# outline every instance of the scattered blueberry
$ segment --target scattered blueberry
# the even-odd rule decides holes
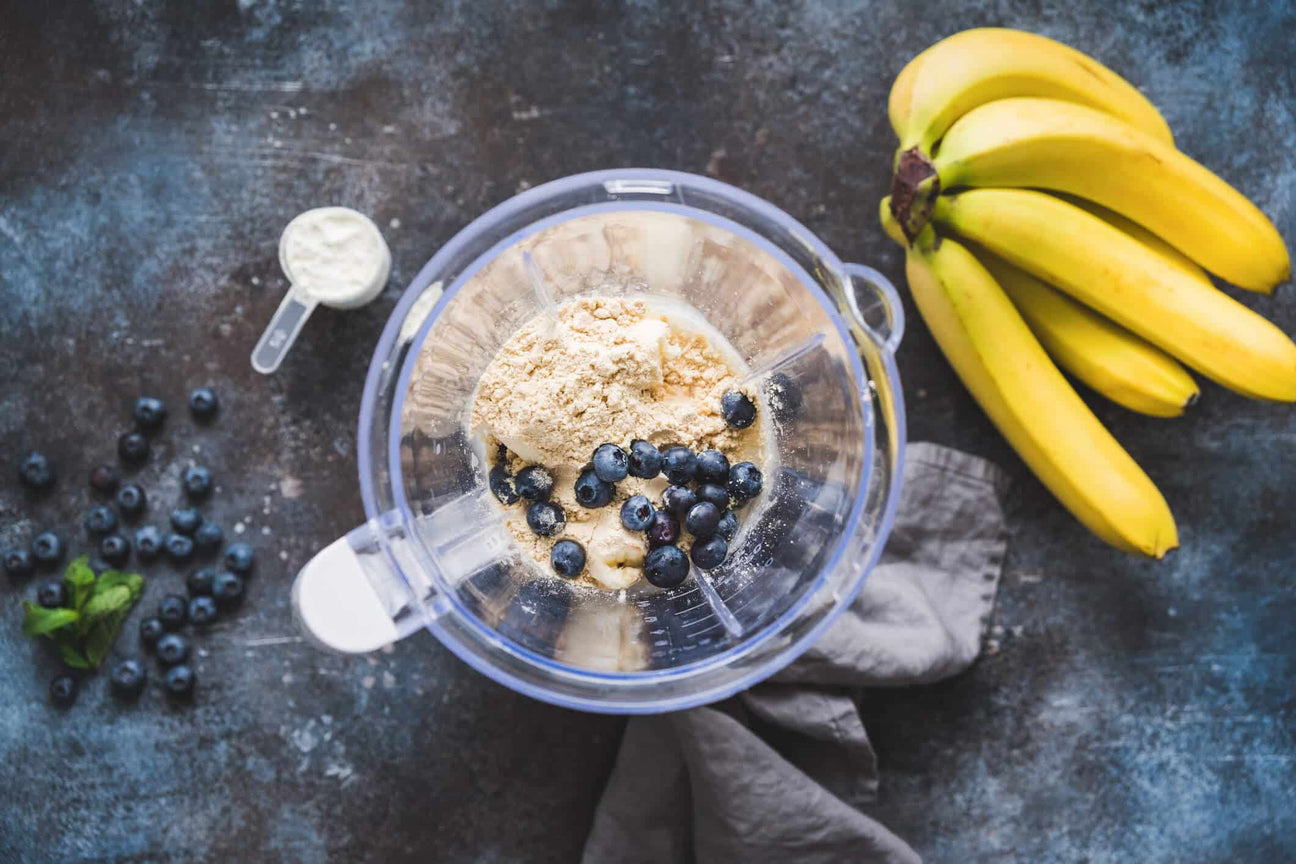
[[[194,417],[200,420],[208,420],[216,415],[219,405],[216,394],[211,388],[201,387],[192,391],[188,399],[190,410]]]
[[[139,637],[142,644],[147,648],[153,648],[165,632],[165,628],[161,620],[156,617],[151,617],[141,620],[139,627]]]
[[[98,506],[93,508],[87,513],[84,523],[87,532],[93,535],[102,535],[112,533],[118,526],[118,517],[112,509],[106,506]]]
[[[560,532],[565,525],[565,513],[560,506],[550,502],[537,502],[532,504],[527,508],[526,515],[527,522],[532,531],[540,536],[551,536]]]
[[[188,640],[181,634],[172,632],[161,636],[156,643],[156,653],[159,661],[168,666],[180,663],[187,659],[190,649]]]
[[[180,508],[172,511],[170,515],[170,523],[175,531],[184,535],[193,535],[202,521],[201,515],[195,508]]]
[[[212,476],[210,470],[202,466],[192,466],[184,471],[182,478],[182,484],[186,494],[191,500],[200,500],[204,498],[210,493],[212,485]]]
[[[620,510],[620,518],[623,525],[628,531],[637,532],[646,531],[652,523],[655,510],[648,498],[642,495],[635,495],[625,501]]]
[[[164,543],[164,548],[167,554],[174,562],[181,563],[186,561],[192,556],[194,549],[194,543],[192,539],[183,535],[173,533],[166,536]]]
[[[140,559],[147,561],[154,559],[161,552],[164,542],[163,535],[156,526],[145,526],[135,532],[135,549]]]
[[[646,534],[650,548],[655,548],[672,544],[680,537],[680,529],[678,520],[674,515],[662,510],[657,510],[654,514],[652,522],[647,530]]]
[[[63,556],[63,545],[58,536],[52,532],[43,532],[35,537],[32,542],[31,552],[37,563],[46,566],[54,564],[61,560]]]
[[[122,461],[128,464],[138,464],[144,462],[149,454],[149,441],[142,433],[136,431],[122,434],[118,440],[118,454]]]
[[[785,373],[777,372],[770,376],[767,385],[767,403],[770,407],[776,419],[785,422],[793,421],[800,417],[803,406],[803,395],[800,385]]]
[[[112,670],[110,679],[112,692],[119,698],[126,700],[132,700],[139,697],[145,686],[147,675],[145,668],[140,662],[134,659],[126,659],[115,665]]]
[[[133,416],[138,427],[142,430],[149,432],[155,431],[160,428],[166,416],[166,408],[160,400],[150,397],[140,397],[134,405]]]
[[[628,472],[630,476],[645,479],[651,479],[657,476],[661,471],[663,463],[663,458],[659,450],[649,442],[644,440],[635,440],[631,443],[628,460]]]
[[[164,628],[169,631],[178,631],[184,624],[187,617],[187,603],[185,597],[178,595],[167,595],[159,602],[157,616],[162,623]]]
[[[92,558],[88,561],[88,565],[92,572],[97,577],[110,570],[115,569],[110,563],[97,556]]]
[[[187,696],[192,692],[195,682],[195,677],[191,668],[186,665],[176,665],[166,671],[164,678],[164,686],[169,695],[180,697]]]
[[[517,474],[515,480],[516,492],[523,497],[532,501],[547,501],[551,496],[554,484],[554,477],[545,467],[538,465],[530,465],[520,470]]]
[[[561,539],[554,544],[551,553],[551,564],[554,570],[563,578],[574,579],[584,570],[586,562],[586,553],[584,549],[578,542],[568,539]]]
[[[3,566],[9,577],[16,578],[28,576],[34,571],[34,562],[31,554],[27,549],[19,548],[6,549],[3,555]]]
[[[698,500],[712,503],[722,512],[730,506],[730,495],[723,486],[712,483],[703,483],[697,489]]]
[[[204,567],[191,572],[186,578],[186,587],[190,597],[209,596],[213,593],[213,586],[216,573],[215,569],[208,567]]]
[[[761,471],[751,462],[741,462],[731,467],[727,484],[727,488],[732,497],[740,502],[753,498],[760,493],[763,485],[763,479]]]
[[[731,511],[726,511],[719,521],[715,533],[721,537],[728,541],[733,539],[737,532],[739,525],[736,515]]]
[[[38,451],[30,451],[21,460],[19,468],[19,476],[22,483],[33,489],[44,489],[49,487],[53,484],[55,477],[55,471],[52,462],[42,453]]]
[[[143,512],[146,506],[147,500],[145,492],[139,485],[132,483],[121,487],[117,492],[115,499],[118,507],[125,516],[132,517],[137,516]]]
[[[190,600],[188,606],[188,618],[195,626],[203,626],[211,623],[216,620],[218,612],[215,600],[210,596],[197,596]]]
[[[666,545],[653,550],[645,557],[644,575],[648,582],[657,587],[668,589],[677,587],[687,578],[689,571],[688,557],[676,546]]]
[[[698,501],[697,494],[687,486],[679,485],[673,485],[667,487],[663,494],[663,505],[666,510],[680,518],[684,517],[687,513]]]
[[[726,540],[719,536],[714,536],[694,543],[691,549],[691,556],[693,563],[703,570],[709,570],[721,565],[727,556],[728,548]]]
[[[107,464],[101,464],[91,471],[89,479],[90,486],[95,490],[106,495],[112,494],[117,489],[120,479],[119,473],[114,466]]]
[[[726,424],[735,429],[745,429],[752,425],[756,416],[756,407],[749,397],[738,391],[729,391],[722,396],[721,403],[721,413]]]
[[[697,504],[689,510],[685,518],[685,529],[694,536],[701,538],[709,537],[715,534],[721,518],[721,511],[712,503],[704,501]]]
[[[223,605],[232,606],[241,601],[245,590],[244,581],[238,574],[226,571],[216,573],[212,585],[212,595],[216,601]]]
[[[229,546],[226,551],[223,560],[225,568],[236,573],[245,574],[251,571],[254,561],[254,551],[248,543],[238,542]]]
[[[615,489],[613,485],[600,479],[593,470],[589,469],[581,473],[575,484],[574,490],[577,501],[581,506],[591,509],[606,506],[612,499]]]
[[[730,467],[727,457],[719,451],[714,449],[707,449],[698,454],[698,466],[697,477],[698,481],[703,483],[722,484],[726,481]]]
[[[663,452],[664,472],[672,484],[684,484],[692,482],[695,478],[698,467],[698,460],[696,455],[686,447],[680,446],[672,446]]]
[[[39,586],[37,592],[37,602],[39,606],[52,609],[66,606],[68,598],[66,588],[61,580],[49,580]]]
[[[497,465],[491,468],[488,477],[488,485],[490,490],[500,503],[508,505],[517,501],[519,496],[515,486],[515,480],[503,465]]]
[[[209,553],[219,548],[224,540],[223,530],[218,523],[210,521],[203,521],[194,533],[193,537],[196,547],[204,553]]]
[[[131,543],[125,538],[115,533],[101,538],[99,546],[99,553],[103,560],[114,567],[119,568],[129,560],[131,549]]]
[[[61,708],[68,708],[75,702],[78,690],[76,679],[70,675],[64,674],[54,678],[50,685],[50,697],[54,704]]]
[[[594,474],[601,480],[607,483],[615,483],[625,479],[628,473],[629,463],[629,457],[623,449],[615,444],[606,443],[599,446],[595,451],[592,458]]]

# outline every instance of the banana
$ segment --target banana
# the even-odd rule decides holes
[[[983,28],[964,31],[942,40],[918,55],[903,69],[892,86],[888,107],[891,123],[900,141],[900,152],[916,147],[927,153],[957,119],[980,104],[1015,96],[1038,96],[1071,101],[1109,112],[1172,147],[1174,141],[1169,127],[1154,106],[1131,84],[1087,55],[1042,36],[1010,29]]]
[[[1213,285],[1208,274],[1197,264],[1177,249],[1158,236],[1142,226],[1115,212],[1094,203],[1078,197],[1059,194],[1059,197],[1102,219],[1158,253],[1170,263],[1207,285]]]
[[[1100,110],[1055,99],[1015,98],[984,104],[960,118],[945,134],[933,162],[941,188],[974,187],[1030,187],[1062,191],[1098,203],[1149,229],[1211,272],[1240,287],[1266,293],[1291,276],[1291,260],[1278,230],[1258,208],[1216,175],[1175,148]]]
[[[954,240],[938,237],[928,225],[906,253],[906,274],[916,305],[945,356],[987,415],[1047,488],[1093,533],[1118,549],[1159,559],[1178,544],[1175,523],[1166,502],[1152,482],[1088,408],[1051,361],[1001,287],[968,250]]]
[[[1156,417],[1177,417],[1200,396],[1196,383],[1181,365],[1164,352],[1018,268],[989,253],[981,252],[977,257],[1012,301],[1049,356],[1062,368],[1105,397],[1133,411]]]
[[[1096,216],[1046,193],[1013,189],[973,189],[959,194],[938,196],[934,210],[935,220],[1077,299],[1228,388],[1252,398],[1296,402],[1296,345],[1277,327],[1233,299],[1193,278],[1152,250]]]

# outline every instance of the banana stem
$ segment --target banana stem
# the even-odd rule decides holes
[[[915,146],[901,152],[897,159],[890,196],[892,213],[907,238],[911,244],[931,218],[941,189],[940,179],[932,160],[920,147]]]

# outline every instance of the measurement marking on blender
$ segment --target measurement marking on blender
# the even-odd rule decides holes
[[[825,338],[823,333],[816,333],[769,361],[759,364],[739,381],[739,388],[749,385],[778,369],[789,365],[804,356],[819,348],[823,343]]]

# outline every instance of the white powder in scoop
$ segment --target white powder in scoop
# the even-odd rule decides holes
[[[285,230],[282,247],[283,264],[298,290],[321,302],[346,302],[362,299],[372,289],[374,281],[389,267],[389,253],[381,234],[369,219],[354,210],[341,207],[326,207],[308,211],[295,218]]]

